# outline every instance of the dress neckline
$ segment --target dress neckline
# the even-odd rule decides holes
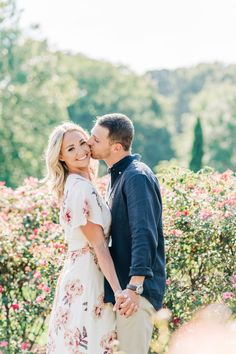
[[[79,174],[73,173],[72,173],[68,175],[67,180],[68,180],[70,176],[72,177],[81,179],[89,183],[93,186],[94,186],[91,180],[88,179],[84,177]]]

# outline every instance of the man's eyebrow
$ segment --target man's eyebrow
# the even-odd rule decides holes
[[[91,135],[95,137],[97,140],[98,138],[91,129]]]

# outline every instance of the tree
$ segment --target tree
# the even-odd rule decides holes
[[[202,160],[204,152],[203,151],[203,135],[201,123],[200,118],[198,117],[195,125],[194,132],[194,140],[192,150],[192,157],[189,166],[192,171],[196,172],[200,170],[202,166]]]
[[[14,6],[14,1],[10,1],[4,4],[0,23],[1,34],[0,49],[1,53],[0,60],[1,71],[0,77],[0,180],[6,181],[7,185],[14,187],[20,184],[26,176],[32,175],[42,178],[44,165],[43,157],[49,134],[53,127],[68,119],[67,107],[78,94],[78,88],[76,82],[65,65],[63,53],[54,53],[49,50],[46,41],[23,40],[20,32],[17,28],[17,11]]]
[[[197,95],[195,97],[191,104],[193,113],[200,115],[203,123],[204,121],[204,163],[215,168],[219,171],[224,171],[227,169],[235,170],[236,164],[236,103],[236,86],[234,81],[234,83],[227,80],[217,83],[210,83]]]
[[[78,81],[78,85],[80,89],[80,95],[73,104],[68,107],[70,119],[81,125],[88,130],[90,130],[95,121],[96,117],[107,113],[118,112],[124,113],[133,121],[135,129],[135,137],[133,147],[133,151],[141,154],[142,160],[148,164],[153,168],[160,160],[167,160],[175,156],[171,144],[171,136],[166,127],[167,125],[159,101],[159,97],[151,81],[144,76],[138,76],[133,73],[129,69],[122,66],[116,67],[109,63],[83,58],[77,56],[72,66]]]

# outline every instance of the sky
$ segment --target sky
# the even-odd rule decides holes
[[[124,64],[136,72],[141,74],[148,70],[159,69],[172,69],[185,66],[192,66],[199,63],[220,61],[226,64],[236,63],[236,0],[97,0],[18,0],[18,8],[22,9],[21,22],[21,27],[25,29],[25,33],[31,33],[28,28],[32,24],[40,24],[40,38],[47,38],[51,47],[76,53],[81,53],[95,59],[104,60],[117,64]]]

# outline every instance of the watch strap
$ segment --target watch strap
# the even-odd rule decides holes
[[[131,291],[136,291],[137,287],[136,285],[131,284],[127,284],[126,289],[133,290]]]

